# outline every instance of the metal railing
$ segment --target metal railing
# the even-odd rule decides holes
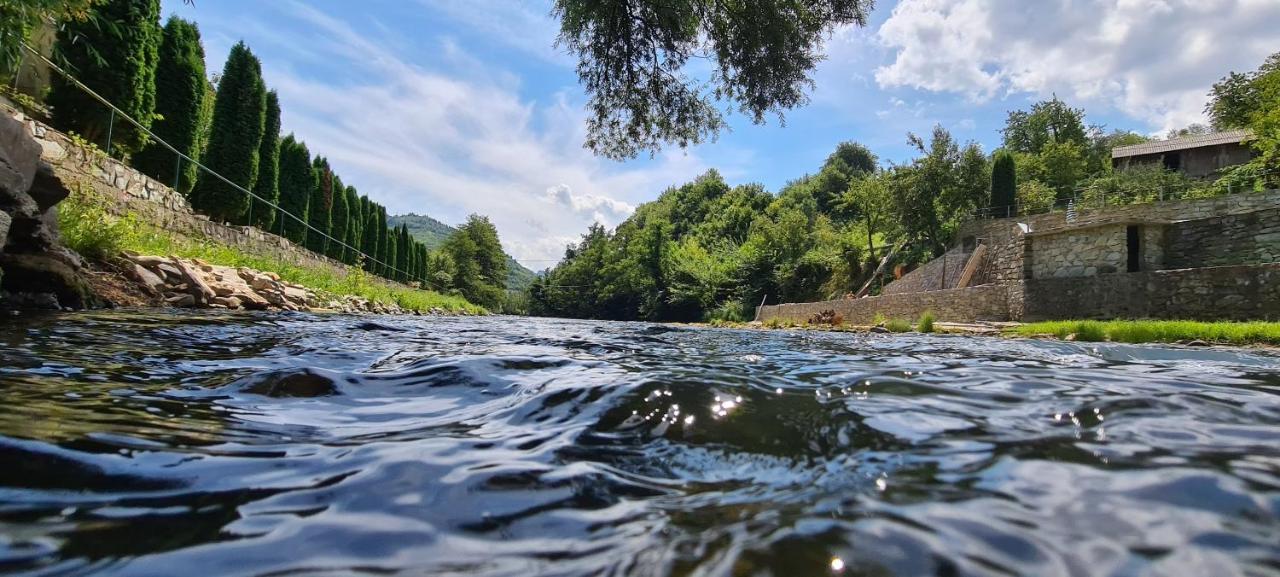
[[[1099,209],[1111,206],[1120,206],[1196,198],[1206,198],[1215,195],[1199,196],[1217,186],[1212,182],[1196,183],[1187,182],[1168,185],[1122,187],[1118,190],[1114,187],[1094,185],[1078,187],[1072,190],[1072,197],[1058,198],[1049,204],[1036,203],[1029,207],[1022,203],[1006,206],[995,206],[978,209],[970,215],[970,219],[981,220],[1027,216],[1057,212],[1073,212],[1082,210]],[[1280,170],[1269,170],[1250,174],[1244,177],[1241,182],[1229,181],[1220,188],[1226,194],[1256,190],[1258,183],[1267,177],[1280,174]]]
[[[21,47],[37,58],[67,81],[109,109],[110,113],[106,135],[105,152],[110,157],[115,121],[120,117],[144,133],[151,143],[157,144],[172,152],[176,157],[174,192],[178,192],[184,161],[190,163],[200,171],[217,179],[246,195],[250,200],[248,221],[252,222],[252,208],[257,201],[275,210],[277,214],[291,218],[306,227],[308,235],[316,234],[342,247],[366,261],[374,263],[384,271],[394,272],[405,278],[433,288],[441,288],[430,280],[393,266],[314,227],[304,219],[284,209],[274,202],[261,197],[234,182],[187,155],[157,136],[150,130],[73,76],[68,72],[25,42],[21,42]],[[251,225],[243,225],[247,228],[258,228]],[[281,219],[281,232],[285,221]]]

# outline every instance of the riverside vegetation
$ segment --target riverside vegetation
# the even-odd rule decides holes
[[[450,295],[371,278],[361,267],[348,267],[344,275],[325,267],[309,267],[286,261],[276,256],[252,254],[237,248],[178,236],[144,222],[132,214],[116,217],[107,210],[107,200],[94,192],[91,185],[82,184],[72,187],[72,194],[59,205],[59,223],[66,245],[87,257],[103,261],[111,261],[126,251],[147,255],[166,255],[188,259],[196,259],[212,265],[274,272],[284,282],[307,287],[327,297],[357,297],[388,306],[395,306],[409,311],[484,314],[485,309],[456,294]]]
[[[612,230],[593,225],[529,290],[530,311],[538,315],[631,320],[677,321],[746,320],[760,303],[821,301],[852,293],[869,284],[874,295],[893,265],[910,268],[938,256],[953,243],[957,227],[983,209],[1002,216],[1065,209],[1069,201],[1088,206],[1146,203],[1162,198],[1190,198],[1272,188],[1280,184],[1280,52],[1249,73],[1232,73],[1213,86],[1206,109],[1213,127],[1194,125],[1168,134],[1170,138],[1229,128],[1252,128],[1257,156],[1252,162],[1229,169],[1216,181],[1199,181],[1159,167],[1114,171],[1110,161],[1112,147],[1148,141],[1143,135],[1088,124],[1084,111],[1054,98],[1008,114],[1001,148],[988,155],[975,143],[961,143],[939,126],[928,139],[907,135],[920,156],[904,164],[882,164],[873,151],[853,141],[840,144],[814,173],[802,176],[773,194],[756,184],[731,185],[714,169],[691,182],[665,191]]]
[[[275,233],[320,254],[396,283],[415,282],[444,294],[457,294],[491,311],[518,308],[522,298],[508,302],[506,282],[509,258],[503,253],[496,230],[485,216],[473,215],[446,242],[431,248],[411,236],[406,226],[389,226],[387,209],[342,180],[323,155],[311,151],[299,137],[281,134],[281,110],[278,95],[263,81],[259,59],[243,41],[233,46],[219,76],[210,81],[198,26],[175,16],[160,26],[160,0],[42,0],[0,8],[0,73],[12,79],[22,50],[18,41],[43,24],[58,31],[51,51],[63,68],[179,152],[229,180],[230,184],[186,161],[130,123],[119,118],[69,79],[55,73],[48,92],[20,102],[28,111],[88,143],[99,144],[114,157],[184,194],[196,210],[214,219]]]

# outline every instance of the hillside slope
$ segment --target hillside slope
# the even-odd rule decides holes
[[[448,238],[456,229],[429,216],[410,213],[411,214],[388,216],[388,227],[399,227],[402,223],[406,225],[411,236],[428,246],[429,250],[436,250],[442,246]],[[532,284],[536,274],[516,261],[508,255],[508,269],[506,286],[509,290],[522,291]]]

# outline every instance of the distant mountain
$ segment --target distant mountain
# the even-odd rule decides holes
[[[411,213],[404,215],[388,216],[388,227],[399,227],[402,223],[406,225],[411,236],[423,243],[431,250],[435,250],[441,247],[450,235],[454,233],[456,229],[429,216]],[[520,264],[508,255],[508,270],[506,287],[510,290],[522,291],[531,285],[536,276],[534,272]]]

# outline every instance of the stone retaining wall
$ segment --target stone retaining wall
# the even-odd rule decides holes
[[[1105,319],[1122,318],[1184,319],[1193,320],[1280,320],[1280,262],[1260,265],[1240,265],[1104,275],[1087,278],[1052,278],[1028,280],[1021,284],[1022,314],[1010,314],[1013,319],[1026,321],[1089,318]]]
[[[870,325],[878,314],[890,319],[902,319],[914,321],[927,311],[931,311],[939,321],[954,322],[968,322],[976,320],[995,321],[1009,321],[1009,307],[1007,301],[1006,287],[1002,285],[985,285],[974,287],[831,301],[764,306],[759,309],[759,321],[775,320],[794,323],[804,323],[814,316],[825,311],[834,311],[846,323],[858,325]]]
[[[898,294],[927,291],[933,291],[954,287],[962,273],[972,251],[961,246],[952,249],[941,257],[932,260],[884,287],[882,294]]]
[[[1170,222],[1203,219],[1232,214],[1240,214],[1273,208],[1280,206],[1280,189],[1261,192],[1242,193],[1209,198],[1159,202],[1120,206],[1111,206],[1101,209],[1078,209],[1075,222],[1067,223],[1065,212],[1058,212],[967,223],[963,230],[967,231],[972,228],[981,228],[987,223],[1004,221],[1026,223],[1034,233],[1044,233],[1054,229],[1079,227],[1098,224],[1165,221]]]
[[[1177,223],[1168,227],[1167,237],[1166,268],[1187,268],[1222,266],[1238,264],[1259,264],[1280,261],[1280,207],[1237,215],[1228,215]]]
[[[101,153],[78,145],[66,135],[6,107],[4,112],[25,123],[28,131],[42,148],[41,158],[53,166],[58,177],[71,188],[81,182],[91,185],[106,198],[115,200],[107,209],[118,215],[135,214],[144,222],[181,236],[238,248],[248,253],[278,259],[305,267],[329,269],[339,276],[345,276],[347,268],[344,264],[296,245],[284,238],[253,227],[235,226],[212,221],[206,216],[196,213],[180,193]]]

